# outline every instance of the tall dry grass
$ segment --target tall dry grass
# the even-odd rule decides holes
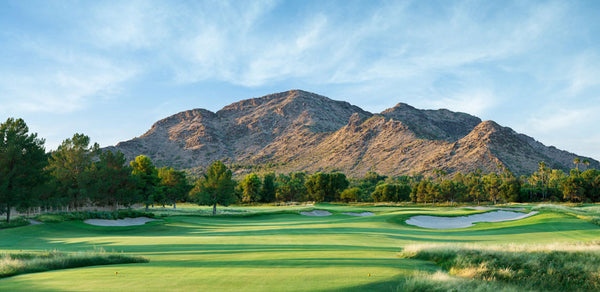
[[[0,253],[0,278],[8,277],[21,274],[47,271],[52,270],[72,268],[99,265],[121,264],[130,263],[144,263],[149,261],[144,258],[131,256],[120,253],[110,253],[100,249],[92,251],[70,253],[60,252],[55,250],[36,253],[20,252],[6,253]]]
[[[485,246],[477,245],[417,245],[407,246],[399,256],[404,258],[433,261],[452,276],[476,282],[466,285],[479,283],[476,287],[488,285],[507,284],[508,290],[518,286],[518,290],[535,291],[600,291],[600,242],[570,244],[560,243],[541,245],[518,245],[514,244]],[[423,281],[419,282],[431,284],[435,280]],[[467,291],[472,289],[456,290],[457,291]]]

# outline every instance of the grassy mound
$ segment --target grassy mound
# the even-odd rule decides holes
[[[108,253],[102,250],[86,252],[69,253],[65,253],[54,250],[38,253],[0,253],[0,278],[4,278],[21,274],[63,269],[82,267],[98,265],[122,264],[129,263],[145,263],[149,261],[141,257],[135,257],[117,253]]]
[[[120,210],[111,212],[103,211],[91,211],[69,212],[49,213],[36,216],[35,219],[42,222],[47,223],[55,223],[67,221],[94,219],[106,219],[110,220],[115,219],[122,219],[127,217],[131,218],[140,217],[146,217],[153,218],[155,217],[153,213],[139,211],[130,209]]]
[[[409,246],[400,254],[401,258],[417,259],[433,261],[454,276],[490,283],[503,283],[515,286],[522,290],[541,291],[600,291],[600,244],[597,242],[585,244],[570,244],[538,246],[517,245],[484,247],[432,246],[425,245]],[[462,283],[467,287],[471,285]]]
[[[12,219],[10,223],[6,223],[5,221],[0,221],[0,229],[11,228],[29,225],[30,224],[29,220],[23,217],[19,217]]]
[[[560,213],[574,216],[592,223],[600,226],[600,207],[596,206],[586,207],[578,207],[562,205],[544,204],[532,208],[532,210]]]

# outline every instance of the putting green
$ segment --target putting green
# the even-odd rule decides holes
[[[319,205],[318,209],[327,210],[335,214],[324,217],[310,217],[297,214],[279,214],[250,217],[221,217],[169,216],[162,222],[151,222],[143,226],[121,227],[104,227],[88,225],[82,222],[51,223],[10,229],[0,230],[0,250],[20,251],[43,250],[79,251],[101,247],[108,251],[120,251],[149,258],[151,263],[90,267],[22,275],[0,280],[0,291],[86,291],[90,290],[121,291],[310,291],[351,291],[396,290],[399,279],[418,271],[434,271],[439,269],[430,262],[397,258],[404,245],[418,243],[476,243],[485,244],[590,241],[600,239],[600,227],[572,216],[555,213],[541,213],[522,220],[493,223],[479,223],[473,227],[463,229],[433,230],[406,225],[403,220],[417,214],[439,214],[452,215],[471,214],[479,212],[447,208],[369,207],[354,208],[349,206]],[[375,216],[363,217],[347,216],[341,212],[374,211]],[[277,209],[279,207],[261,207],[261,211]]]

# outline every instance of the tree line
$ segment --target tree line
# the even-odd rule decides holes
[[[52,211],[62,207],[72,211],[88,205],[123,207],[141,203],[147,208],[153,205],[171,205],[175,208],[177,202],[185,201],[212,206],[215,215],[217,205],[225,206],[236,203],[303,202],[307,201],[324,202],[340,201],[349,202],[410,202],[428,204],[466,202],[479,203],[556,201],[577,202],[600,202],[600,171],[589,168],[589,160],[574,159],[575,168],[567,174],[561,170],[551,169],[543,162],[539,162],[539,169],[529,176],[517,177],[507,169],[499,168],[498,172],[484,173],[477,171],[466,174],[456,173],[450,177],[445,170],[436,169],[433,176],[419,175],[388,177],[368,171],[363,178],[349,179],[341,172],[308,174],[304,172],[294,172],[286,174],[267,173],[263,174],[251,173],[236,182],[229,167],[217,160],[198,178],[191,178],[184,172],[167,167],[157,168],[147,156],[140,155],[128,163],[121,152],[100,151],[98,143],[91,144],[88,136],[79,133],[63,141],[56,150],[46,153],[44,147],[44,140],[31,133],[23,120],[10,118],[0,125],[0,213],[6,213],[9,222],[11,209],[25,210],[39,206]]]
[[[147,207],[151,204],[173,204],[186,199],[191,187],[184,172],[167,167],[156,168],[147,156],[140,156],[128,164],[123,154],[119,152],[100,151],[98,143],[91,144],[88,135],[76,134],[71,138],[64,140],[54,152],[46,153],[44,147],[44,140],[31,133],[22,119],[10,118],[0,125],[0,213],[5,213],[9,223],[12,209],[23,210],[36,207],[42,207],[48,210],[76,210],[82,206],[95,205],[100,206],[127,207],[137,203],[144,203]]]

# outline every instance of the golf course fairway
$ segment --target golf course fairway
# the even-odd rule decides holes
[[[405,245],[427,243],[509,244],[539,244],[569,242],[587,242],[600,239],[600,227],[567,214],[543,212],[521,220],[491,223],[479,223],[469,228],[440,230],[426,229],[408,225],[403,222],[414,215],[447,215],[454,216],[474,214],[482,211],[448,208],[388,207],[355,207],[343,205],[316,205],[314,209],[331,211],[332,215],[319,217],[304,216],[296,212],[268,214],[256,216],[195,216],[183,214],[161,217],[165,221],[154,221],[141,226],[107,227],[89,225],[79,221],[41,224],[0,230],[0,251],[7,252],[57,250],[64,252],[84,251],[99,248],[147,258],[149,263],[96,266],[27,274],[0,279],[0,291],[334,291],[398,291],[400,279],[412,276],[416,272],[433,273],[441,269],[429,261],[398,258]],[[344,215],[343,212],[367,212],[375,212],[374,216],[361,217]],[[263,207],[275,210],[281,207]]]

